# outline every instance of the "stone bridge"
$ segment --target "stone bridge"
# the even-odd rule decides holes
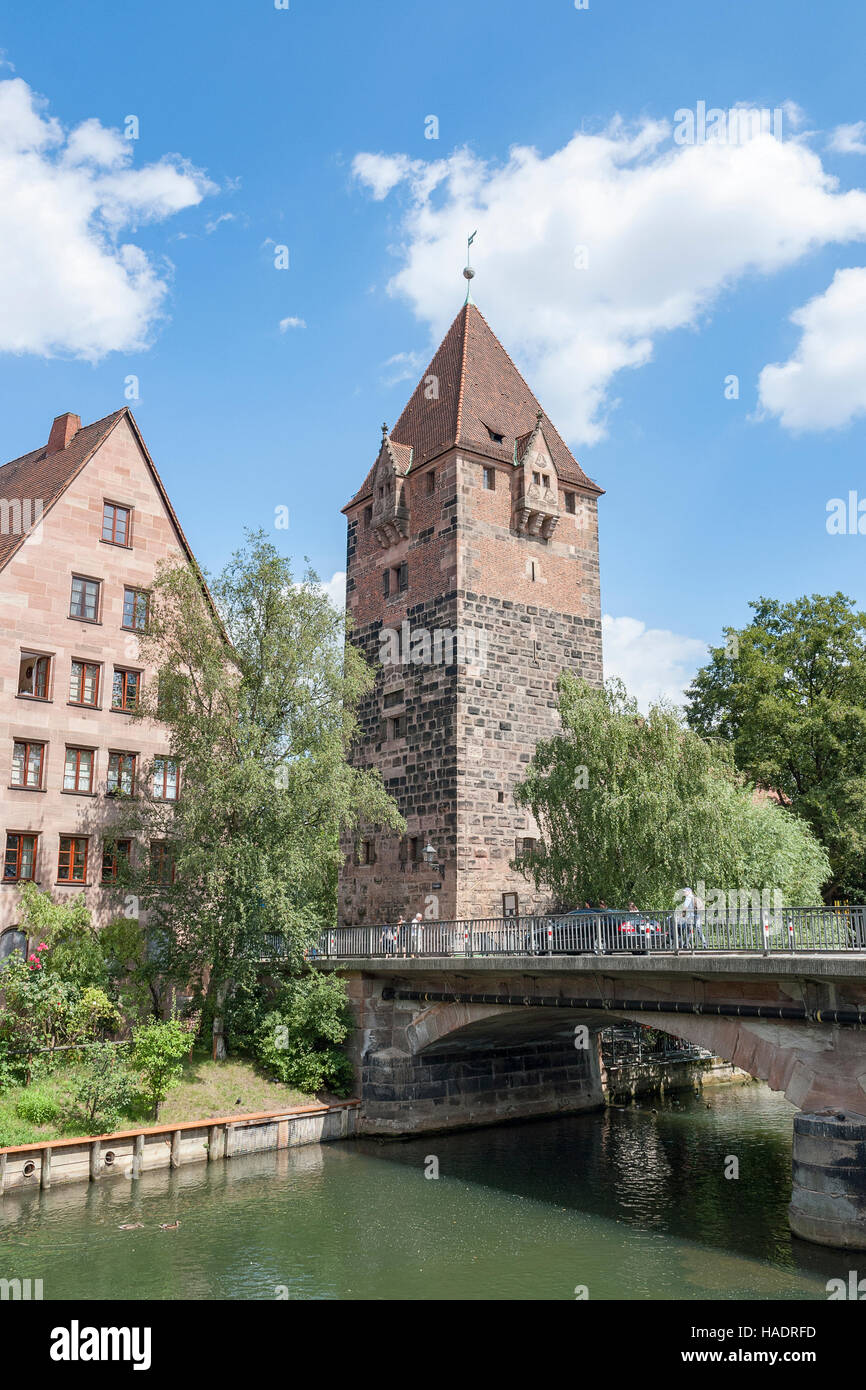
[[[649,1024],[707,1049],[783,1093],[801,1113],[794,1120],[792,1231],[824,1245],[866,1247],[866,952],[852,951],[749,954],[721,951],[639,955],[418,957],[319,960],[346,978],[356,1024],[352,1047],[361,1101],[360,1132],[396,1136],[603,1108],[598,1032],[619,1019]]]

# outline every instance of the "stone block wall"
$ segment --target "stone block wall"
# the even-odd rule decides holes
[[[346,925],[392,922],[420,911],[429,921],[503,916],[505,894],[515,895],[522,914],[551,907],[549,897],[509,867],[518,839],[538,837],[531,816],[514,806],[513,788],[524,776],[538,740],[557,732],[556,681],[564,669],[601,684],[602,666],[596,495],[566,483],[559,488],[559,517],[549,537],[518,532],[514,524],[517,472],[511,462],[452,448],[407,474],[401,489],[409,533],[382,547],[371,519],[369,499],[361,498],[348,509],[347,604],[355,628],[352,637],[376,672],[375,686],[359,708],[359,736],[352,756],[358,766],[377,767],[407,822],[407,837],[438,850],[440,871],[415,863],[397,835],[373,834],[374,863],[359,863],[347,839],[339,895],[339,922]],[[401,665],[382,666],[382,629],[404,630]],[[435,634],[453,634],[464,642],[460,660],[446,660],[435,648]],[[408,585],[401,591],[393,579],[405,563]],[[406,729],[394,736],[391,720],[405,713]],[[415,639],[426,631],[434,640],[432,652]],[[384,593],[383,571],[390,570],[389,594]]]

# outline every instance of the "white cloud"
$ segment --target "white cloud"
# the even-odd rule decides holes
[[[285,333],[290,328],[306,328],[306,322],[301,318],[293,316],[289,316],[279,321],[279,329],[281,333]]]
[[[837,271],[829,287],[791,315],[791,320],[803,330],[798,346],[788,362],[764,366],[759,378],[759,404],[766,413],[777,416],[784,427],[795,431],[840,428],[866,411],[866,268],[856,267]]]
[[[836,152],[845,153],[866,154],[866,122],[860,121],[852,124],[840,125],[834,129],[828,142],[828,148]]]
[[[353,162],[353,173],[366,184],[377,201],[384,199],[390,191],[402,181],[415,166],[406,156],[388,156],[381,154],[358,154]]]
[[[486,163],[464,150],[428,164],[405,155],[359,154],[352,165],[357,179],[379,200],[402,185],[408,194],[402,211],[402,268],[391,278],[389,291],[405,298],[438,341],[460,303],[460,269],[467,230],[476,228],[474,295],[500,338],[515,351],[519,364],[551,414],[572,442],[593,442],[604,436],[611,384],[617,372],[647,363],[661,333],[698,325],[723,293],[746,275],[771,274],[826,243],[866,238],[866,192],[842,192],[803,139],[778,141],[767,133],[733,144],[671,145],[669,123],[646,121],[633,129],[617,118],[602,135],[578,134],[548,157],[528,147],[514,147],[504,164]],[[580,246],[587,249],[588,268],[579,270]]]
[[[406,380],[414,380],[417,373],[425,364],[426,357],[421,353],[410,351],[395,354],[384,362],[385,368],[390,368],[383,379],[384,384],[389,387]]]
[[[97,119],[87,119],[68,135],[62,157],[63,163],[72,166],[89,163],[102,168],[118,168],[128,163],[130,156],[130,143],[118,131],[103,127]]]
[[[119,239],[122,233],[196,205],[216,188],[201,172],[174,155],[138,169],[132,168],[133,143],[90,118],[69,132],[45,113],[45,105],[20,78],[0,80],[0,302],[0,351],[50,356],[60,353],[96,362],[111,351],[133,351],[147,347],[164,309],[170,265],[153,261],[137,244]]]
[[[663,698],[681,707],[684,703],[684,692],[699,667],[708,659],[708,648],[706,642],[677,634],[667,630],[647,628],[645,623],[630,617],[614,617],[605,613],[602,620],[604,678],[618,676],[645,712],[653,702]]]
[[[346,571],[336,571],[329,581],[323,581],[321,586],[335,607],[341,611],[345,609],[346,587]]]
[[[236,220],[235,213],[225,212],[220,214],[205,224],[205,232],[209,235],[215,232],[222,223]]]

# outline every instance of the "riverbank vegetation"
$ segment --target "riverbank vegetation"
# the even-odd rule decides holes
[[[346,617],[335,609],[311,571],[296,581],[289,562],[259,533],[209,583],[189,565],[160,569],[137,639],[140,663],[156,673],[140,692],[132,718],[159,722],[167,732],[168,754],[147,764],[119,768],[111,797],[102,892],[117,905],[117,917],[97,932],[81,895],[59,904],[29,883],[21,891],[19,928],[30,944],[29,960],[15,955],[0,965],[0,1146],[52,1126],[89,1134],[155,1117],[189,1082],[189,1056],[196,1039],[245,1073],[238,1090],[262,1099],[275,1086],[281,1096],[348,1095],[352,1069],[343,1049],[351,1025],[343,982],[307,968],[306,952],[335,918],[341,843],[363,824],[405,828],[378,772],[355,769],[349,761],[358,701],[373,683],[373,673],[346,636]]]
[[[771,798],[756,796],[754,785],[737,769],[731,750],[720,740],[707,739],[685,725],[675,709],[659,704],[642,713],[621,682],[612,680],[601,690],[565,672],[557,684],[562,732],[540,742],[514,799],[532,812],[542,834],[514,863],[563,903],[574,907],[602,900],[623,909],[633,900],[645,907],[672,908],[680,903],[683,888],[701,883],[729,892],[780,893],[783,904],[821,903],[821,889],[831,872],[827,853],[806,822]]]
[[[113,1116],[105,1113],[88,1118],[76,1097],[87,1076],[86,1053],[82,1052],[80,1061],[68,1060],[53,1070],[46,1069],[30,1087],[7,1085],[0,1092],[0,1146],[33,1143],[65,1137],[109,1132],[114,1128],[144,1127],[153,1122],[146,1100],[133,1097],[123,1112]],[[177,1086],[169,1092],[160,1110],[160,1125],[289,1108],[315,1101],[316,1096],[282,1083],[266,1075],[251,1060],[233,1057],[223,1062],[213,1062],[205,1048],[196,1045],[184,1060]]]
[[[135,717],[162,722],[170,741],[171,760],[160,759],[117,798],[116,838],[161,847],[148,863],[123,863],[117,890],[148,916],[148,959],[163,982],[192,990],[217,1058],[225,1056],[227,1015],[234,995],[251,987],[262,963],[278,949],[284,969],[301,974],[306,950],[334,920],[342,837],[351,836],[360,824],[404,828],[378,771],[353,768],[347,757],[357,730],[356,708],[375,676],[355,646],[346,642],[346,617],[335,609],[311,571],[296,581],[290,563],[257,533],[209,585],[219,623],[205,598],[201,577],[189,566],[161,569],[151,595],[146,627],[139,636],[141,662],[159,673],[142,698]]]
[[[786,603],[762,597],[751,604],[753,620],[742,628],[725,628],[725,644],[710,649],[710,662],[698,672],[688,694],[687,716],[690,727],[705,737],[720,741],[730,750],[735,766],[748,778],[777,792],[795,815],[813,831],[825,847],[831,863],[824,891],[828,903],[842,897],[861,904],[866,894],[866,613],[856,610],[853,599],[840,594],[804,596]]]
[[[299,1103],[317,1094],[348,1096],[353,1072],[343,1049],[350,1023],[344,984],[332,976],[311,972],[248,976],[232,996],[227,1033],[232,1062],[206,1062],[210,1039],[196,1045],[203,1011],[190,996],[173,998],[183,1014],[161,1017],[153,1002],[164,997],[164,983],[155,976],[139,924],[122,918],[97,932],[81,898],[59,905],[30,883],[22,889],[21,925],[34,947],[26,958],[13,954],[0,967],[3,1006],[0,1016],[0,1146],[69,1134],[91,1134],[173,1118],[200,1118],[217,1109],[224,1113]]]

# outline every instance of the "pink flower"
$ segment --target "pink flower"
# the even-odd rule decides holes
[[[48,950],[48,944],[44,942],[40,942],[36,949],[37,951]]]
[[[28,958],[31,961],[37,961],[38,957],[34,954],[31,953]]]

